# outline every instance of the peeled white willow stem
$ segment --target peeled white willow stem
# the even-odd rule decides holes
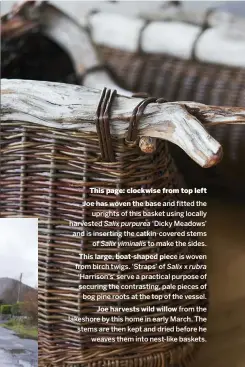
[[[201,62],[207,62],[215,64],[220,64],[237,67],[245,67],[245,46],[244,27],[233,32],[233,25],[227,23],[227,25],[207,29],[203,32],[201,26],[177,20],[170,21],[151,21],[145,28],[142,34],[141,41],[141,48],[145,53],[170,55],[185,60],[191,60],[193,55],[193,48],[195,44],[195,57]],[[119,14],[100,12],[90,17],[90,21],[93,39],[96,44],[109,47],[123,50],[134,53],[137,52],[140,33],[146,21],[138,17],[130,17]]]

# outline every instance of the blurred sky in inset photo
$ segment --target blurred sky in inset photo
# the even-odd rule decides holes
[[[19,279],[21,273],[23,273],[22,280],[23,283],[33,287],[37,286],[38,270],[38,219],[34,218],[6,218],[0,219],[0,278],[5,277]]]

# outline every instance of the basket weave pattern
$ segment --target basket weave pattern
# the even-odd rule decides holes
[[[68,316],[92,316],[99,305],[110,306],[139,306],[139,301],[126,300],[116,301],[82,301],[82,292],[78,290],[78,275],[80,271],[75,269],[75,264],[87,264],[89,260],[80,261],[79,254],[87,251],[99,254],[107,253],[115,254],[116,248],[105,249],[96,246],[92,251],[92,241],[105,239],[100,237],[72,237],[73,228],[68,225],[69,220],[76,221],[95,219],[91,216],[94,209],[81,207],[84,200],[99,201],[153,200],[158,201],[175,199],[179,196],[156,194],[146,197],[141,194],[123,196],[90,194],[89,187],[134,188],[146,187],[163,188],[179,188],[179,177],[165,142],[158,142],[156,152],[151,155],[143,154],[138,147],[127,146],[123,139],[113,139],[112,143],[116,161],[111,163],[103,162],[101,158],[97,135],[74,130],[65,131],[25,122],[20,123],[14,122],[2,122],[2,153],[1,184],[2,202],[1,217],[18,217],[33,216],[39,219],[39,366],[47,366],[135,366],[178,367],[187,366],[196,347],[193,343],[176,344],[166,343],[95,344],[90,342],[91,333],[77,333],[77,324],[68,321]],[[153,252],[161,254],[190,253],[198,253],[194,247],[147,247],[132,248],[132,253],[148,254]],[[199,301],[192,300],[164,301],[141,301],[141,305],[159,306],[170,305],[207,306],[207,300]],[[160,286],[169,281],[160,280],[152,282]],[[129,260],[123,263],[132,268],[133,262]],[[130,269],[125,272],[130,275],[136,271]],[[91,274],[90,270],[84,270],[82,274]],[[171,231],[183,230],[183,228],[172,228]],[[126,248],[120,248],[121,253],[129,250]],[[122,279],[121,284],[130,283]],[[138,220],[131,217],[126,220]],[[150,237],[141,237],[143,241]],[[99,260],[92,262],[102,264]],[[111,282],[105,279],[104,284]],[[164,312],[157,315],[165,316]],[[91,284],[98,282],[91,280]],[[194,293],[199,294],[199,289]],[[189,291],[183,290],[183,294]]]
[[[225,106],[245,106],[245,69],[202,63],[195,61],[183,60],[163,54],[159,55],[130,53],[130,52],[107,47],[97,46],[103,58],[115,72],[121,82],[124,83],[126,88],[135,92],[146,92],[157,97],[164,97],[170,101],[183,100],[194,101],[210,105]]]
[[[116,76],[119,83],[130,90],[137,92],[145,92],[158,97],[163,97],[171,101],[194,101],[210,105],[242,107],[245,106],[245,68],[236,68],[190,61],[181,60],[167,55],[138,54],[100,46],[98,48],[102,57]],[[209,133],[223,146],[224,152],[224,157],[222,162],[218,166],[205,171],[201,169],[191,161],[188,157],[180,155],[180,152],[175,147],[172,151],[177,161],[178,168],[180,169],[189,183],[196,185],[209,185],[226,188],[243,192],[245,181],[245,150],[244,146],[245,134],[245,129],[243,125],[233,125],[207,127]],[[191,176],[191,181],[187,179]]]

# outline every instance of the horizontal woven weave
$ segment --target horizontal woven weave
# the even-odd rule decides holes
[[[79,253],[115,254],[118,248],[110,248],[105,250],[101,247],[93,247],[91,242],[104,239],[104,237],[72,237],[74,229],[68,225],[69,220],[78,221],[93,219],[92,213],[94,209],[89,207],[83,209],[82,204],[84,200],[96,201],[132,201],[182,199],[177,195],[154,194],[146,196],[142,194],[113,195],[93,194],[89,191],[89,187],[134,188],[144,187],[163,188],[179,188],[179,177],[165,142],[159,140],[156,152],[151,155],[142,153],[138,146],[127,146],[123,139],[112,139],[112,146],[115,156],[115,162],[102,162],[97,134],[79,132],[74,129],[65,131],[34,124],[23,122],[3,122],[1,126],[2,154],[1,181],[1,217],[19,217],[30,216],[39,218],[39,366],[112,366],[178,367],[187,366],[196,347],[193,343],[131,343],[127,344],[111,343],[106,345],[90,342],[91,333],[78,333],[76,324],[68,321],[68,316],[93,316],[97,306],[139,306],[139,300],[104,301],[87,301],[82,299],[82,291],[78,289],[78,275],[80,271],[75,269],[75,264],[90,264],[89,260],[80,261]],[[155,245],[155,247],[142,247],[132,248],[132,253],[147,254],[196,254],[200,251],[195,247],[164,247]],[[141,300],[140,305],[160,306],[164,305],[189,306],[207,306],[207,299],[197,300],[186,300],[175,301]],[[129,275],[135,273],[133,266],[135,260],[124,260],[130,269],[120,272]],[[183,290],[178,293],[199,295],[204,292],[199,288],[195,290]],[[169,283],[167,279],[148,282],[159,286]],[[189,270],[187,274],[202,274],[206,270]],[[183,227],[174,227],[165,231],[182,231]],[[153,240],[163,241],[165,237],[157,235]],[[121,247],[120,255],[130,250],[126,247]],[[128,217],[128,221],[138,221],[137,217]],[[152,238],[143,234],[140,239],[147,240]],[[199,285],[206,282],[205,280],[194,280]],[[173,206],[165,210],[178,210],[177,206]],[[128,280],[120,280],[121,284],[130,284]],[[101,260],[93,260],[93,264],[101,264]],[[91,270],[84,269],[83,274],[90,274]],[[145,274],[146,270],[138,270],[137,274]],[[161,311],[157,316],[164,316],[166,311]],[[190,236],[184,236],[181,240],[189,240]],[[186,264],[193,264],[192,260],[185,260]],[[144,280],[137,280],[138,284],[145,284]],[[128,316],[137,316],[137,313],[129,313]],[[195,322],[182,324],[194,326]],[[168,273],[176,273],[176,270],[168,270]],[[149,290],[142,290],[141,293],[147,294]],[[112,291],[108,290],[104,293],[110,295]],[[93,326],[84,322],[82,326]],[[124,221],[123,217],[119,217],[118,221]],[[108,264],[116,262],[108,259]],[[112,270],[108,272],[112,275],[116,272]],[[113,282],[105,279],[105,284]],[[106,331],[103,336],[111,336]],[[104,274],[105,270],[95,271]],[[137,230],[146,229],[141,226]],[[174,259],[173,264],[180,261]],[[98,289],[95,294],[102,293]],[[141,263],[151,264],[142,260]],[[185,227],[186,231],[193,229]],[[197,262],[202,265],[202,260]]]

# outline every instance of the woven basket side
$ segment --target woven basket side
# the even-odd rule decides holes
[[[210,105],[227,106],[245,106],[245,69],[202,63],[195,61],[183,60],[169,56],[170,55],[137,54],[101,46],[98,46],[101,56],[115,72],[128,89],[137,92],[145,92],[157,97],[164,97],[170,101],[183,100],[194,101]]]
[[[39,357],[40,365],[60,366],[81,364],[85,366],[108,366],[114,363],[120,366],[136,365],[157,367],[187,364],[194,348],[193,343],[185,343],[178,345],[167,343],[111,343],[106,345],[102,343],[91,343],[92,332],[77,333],[77,323],[68,321],[68,315],[81,317],[93,315],[99,305],[105,306],[138,306],[139,300],[110,300],[111,292],[107,290],[108,299],[99,301],[84,300],[82,291],[77,288],[78,278],[80,271],[75,268],[76,263],[84,266],[83,275],[92,273],[86,266],[92,262],[88,260],[80,260],[79,254],[90,250],[95,254],[112,254],[119,249],[111,248],[105,250],[101,247],[93,247],[93,241],[105,238],[100,235],[96,237],[72,237],[74,229],[68,225],[69,221],[93,220],[93,209],[82,207],[84,200],[99,201],[146,200],[145,196],[141,194],[122,196],[107,195],[89,192],[89,187],[136,188],[145,187],[164,188],[179,188],[177,172],[165,142],[158,142],[157,151],[152,155],[145,155],[136,147],[127,147],[122,140],[113,140],[113,147],[116,154],[116,163],[101,163],[98,138],[95,134],[82,133],[75,130],[69,133],[28,123],[2,122],[2,149],[3,165],[1,169],[2,217],[13,217],[33,216],[39,218]],[[195,254],[199,251],[194,247],[169,248],[156,246],[152,248],[147,246],[131,250],[135,253],[150,254],[154,253],[165,254]],[[207,299],[201,300],[176,300],[176,306],[207,306]],[[159,194],[153,194],[146,199],[160,201],[180,198]],[[135,274],[134,260],[126,260],[127,269],[122,273]],[[163,305],[161,300],[145,301],[145,305]],[[161,287],[169,280],[152,281]],[[142,234],[140,238],[146,241],[151,238],[148,234]],[[157,235],[153,241],[161,241],[165,238]],[[170,231],[180,231],[184,228],[172,227]],[[119,253],[124,254],[129,249],[122,247]],[[119,270],[107,270],[112,276]],[[101,260],[93,260],[94,265],[101,264]],[[83,326],[91,327],[91,323],[82,322]],[[128,280],[120,280],[121,284],[129,284]],[[191,292],[199,296],[199,289]],[[136,217],[131,217],[127,220],[136,221]],[[104,331],[104,336],[114,336]],[[113,281],[104,279],[105,284]],[[158,315],[165,316],[165,310]],[[115,261],[108,260],[107,265]],[[106,272],[100,269],[101,275]],[[143,230],[145,226],[136,229]],[[201,275],[206,270],[200,270]],[[102,293],[98,290],[92,293]],[[171,211],[178,208],[171,207]],[[185,262],[192,263],[192,259]],[[193,336],[200,335],[193,332]],[[92,284],[97,283],[95,279]]]

